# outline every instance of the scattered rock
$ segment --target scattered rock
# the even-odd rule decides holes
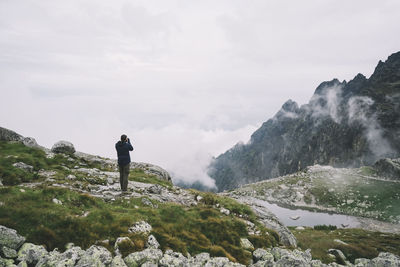
[[[304,230],[306,229],[302,226],[298,226],[294,229],[299,230]]]
[[[159,262],[159,266],[164,267],[175,266],[179,267],[190,266],[189,264],[188,266],[188,259],[180,253],[176,252],[174,252],[171,250],[167,250],[164,255],[160,260]]]
[[[145,221],[141,221],[137,222],[132,226],[128,229],[128,232],[133,233],[150,233],[152,230],[152,226]]]
[[[125,254],[127,252],[123,250],[134,248],[134,244],[130,238],[128,237],[118,237],[114,245],[114,250],[116,255],[118,255]]]
[[[328,252],[333,255],[335,256],[336,260],[339,264],[345,264],[346,260],[346,258],[342,251],[341,251],[337,249],[329,249]]]
[[[146,245],[147,248],[151,248],[158,249],[160,246],[159,242],[156,239],[153,235],[149,235]]]
[[[221,207],[220,212],[226,215],[230,215],[230,210],[229,210],[225,208]]]
[[[8,228],[4,226],[0,225],[0,245],[1,247],[5,247],[16,250],[20,248],[23,243],[25,242],[25,238],[17,234],[17,231],[13,229]]]
[[[149,187],[148,186],[147,191],[148,193],[157,194],[161,194],[161,193],[163,189],[164,188],[160,185],[153,185]]]
[[[261,261],[268,262],[273,262],[274,260],[274,256],[268,251],[264,249],[260,248],[257,248],[253,253],[253,258],[255,262]]]
[[[37,143],[35,139],[31,137],[26,137],[24,138],[23,138],[22,142],[25,146],[30,147],[40,147]]]
[[[53,197],[52,202],[58,205],[62,205],[63,204],[62,201],[59,200],[55,198],[54,199]]]
[[[21,189],[23,188],[19,189],[19,191],[23,193],[26,192],[25,189]]]
[[[43,246],[36,245],[31,243],[24,243],[18,252],[18,261],[24,261],[29,265],[35,265],[38,261],[46,256],[48,252],[46,250]]]
[[[33,173],[33,166],[26,164],[23,162],[18,162],[11,165],[15,167],[31,173],[32,171]]]
[[[114,257],[111,263],[111,267],[127,267],[127,266],[124,261],[121,255],[118,255]]]
[[[158,208],[158,205],[153,204],[150,200],[146,198],[142,198],[141,202],[145,205],[148,206],[152,207],[153,208]]]
[[[130,254],[126,257],[124,259],[125,262],[128,267],[132,267],[141,266],[143,263],[148,262],[152,263],[157,264],[159,260],[163,257],[163,255],[162,251],[158,249],[148,248],[144,250],[139,252],[135,252]]]
[[[0,246],[0,255],[6,258],[11,259],[17,258],[18,255],[16,250],[5,246],[4,247]]]
[[[59,142],[55,143],[51,149],[52,152],[55,153],[72,154],[74,154],[76,150],[75,149],[72,143],[67,141],[57,141]]]
[[[240,242],[241,247],[247,250],[254,250],[254,245],[246,238],[242,238],[241,237]]]
[[[71,180],[75,180],[76,178],[76,176],[72,174],[71,174],[67,176],[66,175],[66,179]]]
[[[112,259],[112,255],[111,254],[106,248],[99,246],[92,245],[84,254],[83,254],[77,263],[76,266],[83,267],[92,266],[96,266],[100,267],[103,266],[107,266],[111,263]]]

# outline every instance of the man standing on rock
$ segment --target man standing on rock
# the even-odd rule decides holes
[[[130,162],[131,162],[129,151],[133,151],[133,148],[127,135],[123,134],[122,136],[121,134],[121,140],[116,143],[115,147],[117,151],[120,176],[120,180],[121,190],[123,192],[127,192]]]

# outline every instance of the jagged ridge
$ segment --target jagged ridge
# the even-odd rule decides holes
[[[219,191],[235,188],[241,185],[296,172],[314,164],[329,165],[340,167],[370,165],[380,158],[389,157],[400,157],[400,51],[390,56],[386,62],[379,62],[374,72],[369,79],[359,73],[353,80],[348,82],[335,79],[320,84],[308,104],[298,107],[297,103],[289,99],[274,117],[266,122],[256,131],[252,135],[249,144],[239,144],[216,158],[209,166],[209,175],[216,180]]]

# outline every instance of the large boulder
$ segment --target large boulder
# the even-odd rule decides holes
[[[5,247],[16,250],[25,242],[25,238],[22,236],[18,235],[16,230],[8,228],[4,226],[0,225],[0,247]]]
[[[382,176],[392,179],[400,180],[400,158],[395,159],[385,158],[377,161],[373,166],[379,175]]]
[[[51,151],[54,153],[58,153],[71,154],[75,153],[76,149],[75,151],[74,145],[70,142],[61,140],[62,141],[59,141],[52,146]]]
[[[36,265],[40,259],[45,258],[48,253],[44,247],[30,243],[25,243],[21,248],[18,253],[18,258],[17,260],[21,262],[25,262],[29,265]]]

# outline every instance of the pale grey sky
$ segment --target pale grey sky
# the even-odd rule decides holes
[[[203,171],[212,156],[216,156],[240,141],[248,141],[252,132],[262,123],[274,115],[288,98],[302,104],[307,103],[318,83],[334,78],[349,80],[360,72],[369,77],[379,60],[384,60],[392,53],[400,50],[400,1],[333,0],[273,1],[218,0],[210,1],[178,0],[139,1],[73,0],[69,1],[51,0],[0,0],[0,126],[12,129],[26,136],[34,136],[41,145],[51,147],[54,142],[63,139],[73,142],[78,150],[115,158],[114,144],[122,132],[128,134],[134,142],[133,160],[158,164],[170,171],[178,178],[188,181],[200,180],[209,185],[213,184]]]

